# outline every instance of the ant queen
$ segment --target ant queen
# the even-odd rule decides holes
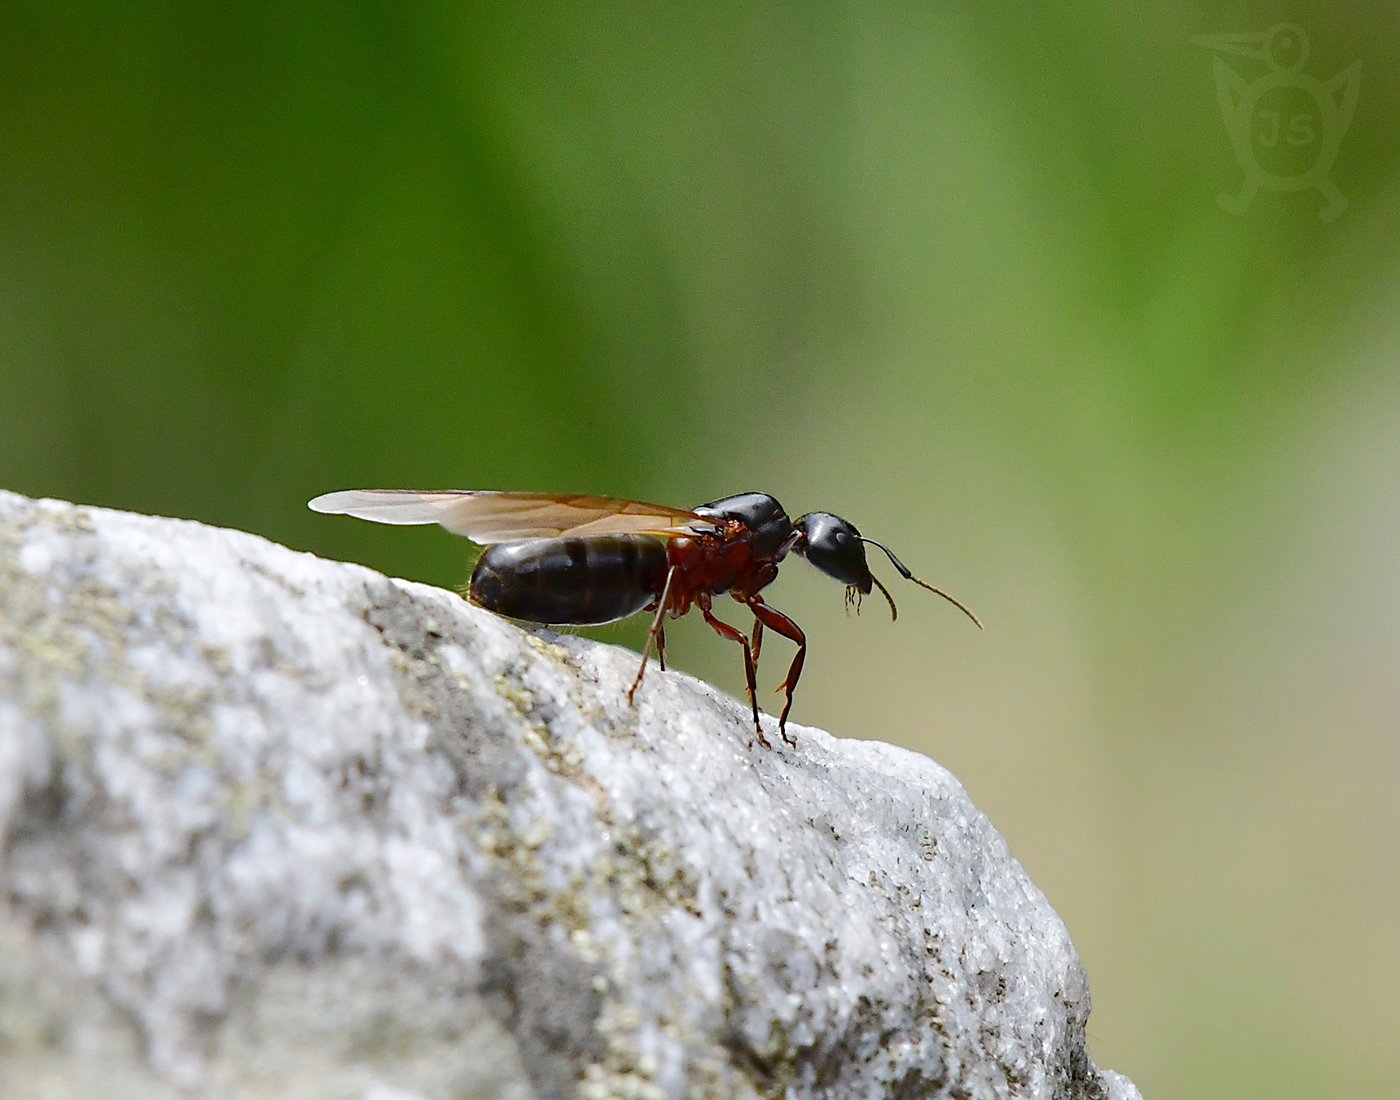
[[[653,645],[665,671],[665,617],[680,618],[695,605],[714,632],[742,646],[748,696],[759,741],[770,748],[760,724],[756,690],[756,669],[765,627],[796,643],[797,652],[779,689],[786,692],[778,730],[787,741],[786,722],[806,655],[806,636],[794,621],[765,602],[759,593],[776,578],[779,565],[790,551],[845,586],[848,606],[878,587],[897,619],[896,602],[866,564],[866,544],[884,551],[898,574],[953,603],[981,629],[978,618],[949,594],[917,578],[887,547],[860,534],[853,524],[828,512],[810,512],[793,521],[774,497],[757,491],[727,497],[688,510],[618,498],[525,492],[374,490],[329,492],[310,501],[311,510],[398,525],[435,524],[487,547],[474,568],[466,593],[471,602],[497,614],[534,623],[592,625],[615,621],[643,611],[654,612],[638,673],[627,695],[630,704],[642,681]],[[712,611],[713,597],[727,593],[750,610],[755,623],[749,636],[717,618]]]

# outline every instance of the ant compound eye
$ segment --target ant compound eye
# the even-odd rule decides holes
[[[846,521],[830,513],[813,512],[800,517],[794,524],[803,536],[793,550],[823,573],[865,594],[872,591],[872,579],[867,563],[864,545],[856,528]]]

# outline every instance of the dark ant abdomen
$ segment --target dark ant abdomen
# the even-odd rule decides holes
[[[469,600],[486,609],[515,619],[548,624],[601,624],[625,618],[641,610],[660,596],[668,568],[667,544],[662,539],[645,536],[621,535],[537,539],[491,545],[478,560],[469,584]]]

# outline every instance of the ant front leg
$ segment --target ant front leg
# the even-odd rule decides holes
[[[661,672],[666,671],[665,654],[665,641],[664,622],[657,623],[656,638],[656,643],[657,653]]]
[[[806,641],[804,633],[796,623],[764,602],[757,594],[745,601],[755,615],[756,622],[764,624],[796,644],[798,649],[784,681],[776,690],[786,690],[785,704],[781,713],[779,726],[782,737],[795,747],[797,742],[786,734],[785,723],[792,704],[794,692],[805,661]]]
[[[756,674],[749,639],[740,631],[716,618],[708,607],[701,606],[701,611],[706,622],[721,636],[740,643],[743,649],[748,694],[752,709],[756,732],[759,740],[765,748],[772,748],[762,732],[756,698]]]

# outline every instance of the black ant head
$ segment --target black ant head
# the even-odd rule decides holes
[[[890,605],[892,618],[897,618],[897,609],[891,595],[882,583],[872,575],[866,560],[865,544],[870,543],[885,553],[901,576],[940,596],[960,609],[981,629],[981,623],[972,612],[947,593],[915,577],[889,549],[880,543],[862,536],[852,524],[830,513],[812,512],[800,517],[794,524],[797,536],[791,551],[803,557],[822,572],[847,585],[847,601],[851,603],[853,591],[867,596],[877,586]]]
[[[848,586],[853,587],[863,594],[869,594],[872,590],[873,578],[867,563],[864,542],[855,526],[831,513],[812,512],[800,517],[794,525],[800,534],[792,549],[822,572]]]

